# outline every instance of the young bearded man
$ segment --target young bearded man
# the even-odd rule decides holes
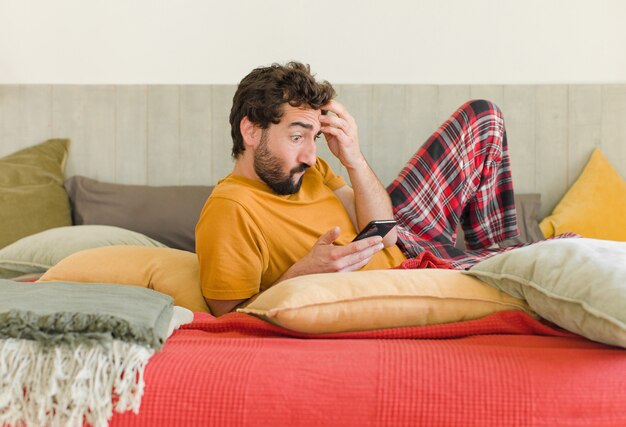
[[[235,164],[233,171],[218,183],[205,205],[196,228],[196,250],[199,261],[202,292],[214,316],[222,315],[278,282],[304,274],[391,268],[426,251],[462,270],[497,252],[497,243],[518,235],[504,121],[498,107],[487,101],[472,101],[465,104],[429,138],[410,160],[395,181],[386,190],[369,166],[360,149],[356,122],[343,105],[334,100],[335,92],[329,82],[316,82],[307,65],[292,63],[255,69],[241,81],[234,97],[230,118]],[[358,231],[371,220],[396,219],[399,225],[383,238],[376,236],[352,242]],[[323,143],[322,134],[332,153],[347,170],[350,185],[332,171],[328,164],[317,156],[317,144]],[[462,221],[469,251],[460,251],[454,247],[457,226]]]

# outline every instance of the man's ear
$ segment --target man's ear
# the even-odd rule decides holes
[[[243,142],[246,147],[256,148],[260,142],[262,130],[259,126],[250,121],[246,115],[240,122],[240,130],[243,137]]]

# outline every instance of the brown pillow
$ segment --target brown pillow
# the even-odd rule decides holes
[[[518,225],[520,232],[520,236],[502,242],[501,246],[508,246],[516,244],[538,241],[545,239],[539,227],[538,215],[541,204],[541,195],[537,193],[525,193],[523,194],[515,194],[515,203],[518,219]],[[456,247],[460,249],[465,249],[464,233],[460,225],[457,229],[457,236]]]
[[[204,205],[213,188],[212,186],[162,186],[132,185],[105,183],[81,176],[74,176],[64,183],[71,202],[74,225],[112,225],[141,233],[173,248],[195,252],[195,226]]]
[[[71,219],[67,193],[63,187],[65,162],[67,155],[69,140],[63,139],[54,139],[21,150],[0,159],[0,249],[22,238],[50,228],[71,225]]]

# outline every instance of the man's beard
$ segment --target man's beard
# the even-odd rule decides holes
[[[304,171],[309,168],[309,165],[303,163],[291,170],[288,175],[284,174],[282,168],[281,161],[272,154],[268,147],[268,140],[267,131],[263,129],[260,142],[255,154],[254,163],[254,169],[257,174],[274,192],[280,195],[288,195],[298,192],[302,184],[304,173],[297,182],[293,183],[293,176]]]

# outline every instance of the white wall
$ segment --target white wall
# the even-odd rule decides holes
[[[234,84],[255,66],[295,59],[310,63],[319,76],[335,83],[481,84],[626,83],[626,1],[616,0],[308,0],[0,0],[0,84],[68,83],[87,84],[166,84]]]

